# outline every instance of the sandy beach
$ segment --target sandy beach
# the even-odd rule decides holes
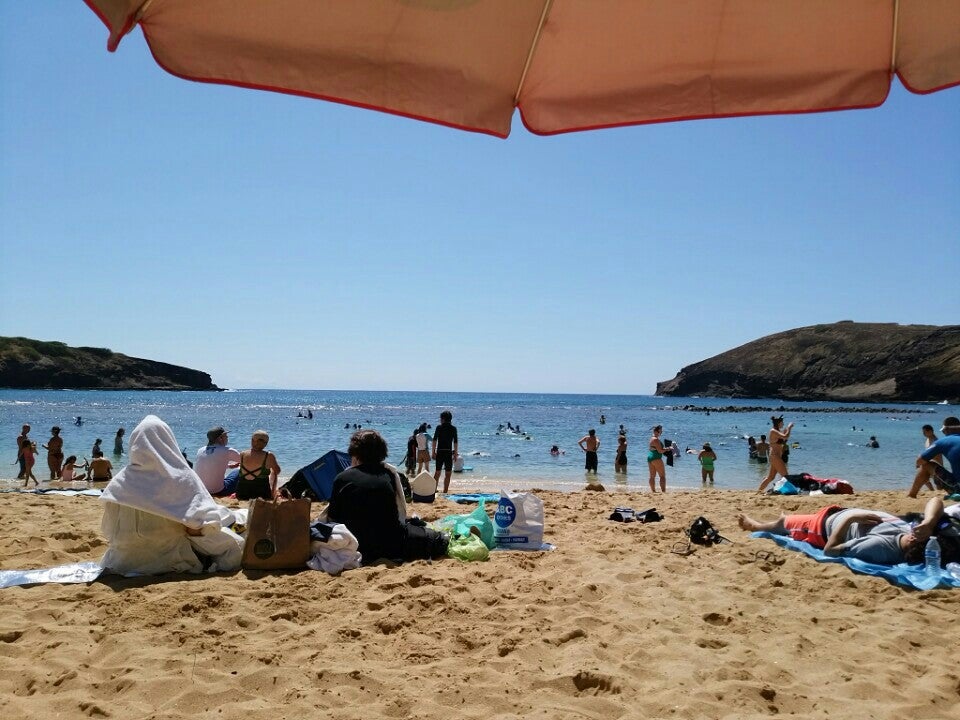
[[[761,497],[744,491],[709,491],[660,495],[590,492],[537,492],[546,505],[546,539],[558,547],[553,553],[496,552],[487,563],[439,561],[361,568],[336,578],[317,571],[123,579],[112,575],[88,585],[48,585],[0,589],[0,715],[5,718],[239,718],[273,720],[322,716],[337,718],[749,718],[753,717],[956,718],[960,700],[960,650],[955,637],[960,598],[958,590],[908,591],[833,564],[821,564],[738,530],[735,516],[742,511],[763,518],[820,507],[824,498]],[[101,504],[94,498],[67,498],[8,493],[0,495],[0,563],[3,569],[37,568],[100,558],[105,546],[99,530]],[[683,556],[669,552],[695,517],[703,513],[732,542]],[[900,492],[872,492],[838,498],[841,504],[905,512],[923,507]],[[614,505],[656,506],[667,518],[658,524],[621,524],[606,520]],[[427,520],[473,509],[440,500],[411,508]]]

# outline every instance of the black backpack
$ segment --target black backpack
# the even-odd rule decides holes
[[[706,518],[700,515],[692,524],[689,530],[686,531],[692,543],[708,547],[725,541],[731,542],[723,537],[718,532]]]

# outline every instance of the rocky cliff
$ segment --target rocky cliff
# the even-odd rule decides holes
[[[795,329],[762,338],[684,368],[671,380],[657,384],[656,394],[662,396],[693,396],[860,401],[887,401],[960,402],[960,326],[931,326],[844,322]]]
[[[161,389],[166,390],[219,390],[207,373],[165,363],[130,357],[102,348],[81,347],[73,348],[59,342],[47,342],[18,337],[0,337],[0,387],[20,389],[88,389],[133,390]]]

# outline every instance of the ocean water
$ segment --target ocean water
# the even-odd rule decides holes
[[[0,438],[8,459],[0,465],[0,485],[12,486],[16,475],[16,438],[23,423],[32,425],[31,437],[40,445],[48,440],[50,426],[60,425],[67,455],[88,456],[95,438],[101,438],[109,459],[116,429],[126,427],[127,435],[146,414],[155,414],[167,422],[192,460],[211,426],[224,425],[230,432],[230,446],[246,450],[252,432],[261,428],[271,433],[270,445],[287,477],[331,448],[345,450],[354,424],[378,430],[388,442],[391,462],[401,464],[407,438],[421,421],[437,426],[441,410],[452,410],[466,464],[474,470],[454,475],[451,491],[534,488],[576,490],[584,487],[583,455],[576,442],[594,427],[601,439],[599,480],[608,490],[648,488],[646,451],[652,425],[661,424],[667,437],[684,449],[710,442],[717,453],[716,488],[749,489],[757,486],[768,468],[748,460],[744,436],[768,433],[773,409],[786,407],[786,422],[795,422],[792,440],[800,445],[790,455],[790,472],[807,472],[820,477],[840,477],[862,490],[907,488],[913,476],[916,456],[923,447],[920,426],[929,423],[938,430],[945,416],[957,413],[959,409],[934,405],[886,405],[890,412],[863,412],[865,404],[601,395],[265,390],[215,392],[37,391],[0,390]],[[702,486],[696,456],[684,454],[667,471],[668,488],[696,489]],[[629,467],[626,476],[613,473],[618,425],[627,427]],[[34,472],[40,480],[47,478],[45,452],[40,450]],[[499,423],[519,425],[525,434],[496,434]],[[759,406],[764,410],[748,412],[718,412],[717,408]],[[865,447],[870,435],[878,436],[880,449]],[[686,405],[714,408],[712,412],[679,409]],[[556,458],[548,452],[556,443],[566,453]],[[112,460],[116,469],[125,462],[126,455]],[[314,419],[297,418],[309,408]],[[73,425],[76,415],[84,418],[83,426]],[[840,408],[841,412],[814,412]]]

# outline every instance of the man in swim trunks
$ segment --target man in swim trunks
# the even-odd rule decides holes
[[[444,485],[443,492],[448,493],[453,465],[454,457],[458,452],[458,438],[457,429],[452,423],[452,414],[448,409],[440,414],[440,424],[436,429],[432,441],[432,458],[436,461],[434,477],[439,484],[441,470],[444,470]]]
[[[945,418],[942,429],[944,436],[929,445],[917,458],[916,465],[918,469],[908,496],[915,498],[923,485],[929,481],[933,482],[938,489],[951,493],[960,493],[960,419],[952,416]],[[950,470],[934,460],[939,455],[944,456],[950,465]]]
[[[775,521],[761,522],[742,514],[738,517],[740,528],[749,531],[763,531],[803,541],[823,550],[826,555],[849,557],[876,564],[895,565],[904,562],[917,565],[923,562],[926,542],[937,527],[945,509],[941,498],[932,498],[926,505],[922,521],[915,525],[891,514],[855,508],[845,509],[839,506],[828,506],[811,515],[782,515]],[[952,556],[942,556],[942,563],[952,561]]]
[[[585,471],[597,473],[598,469],[598,457],[597,452],[600,445],[600,440],[596,436],[596,430],[591,428],[588,432],[588,434],[579,440],[578,444],[585,453]]]

